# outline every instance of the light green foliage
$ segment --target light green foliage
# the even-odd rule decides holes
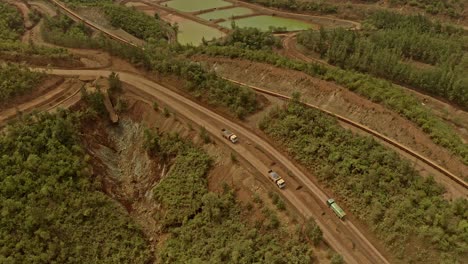
[[[21,14],[14,7],[9,5],[5,3],[0,3],[0,40],[8,40],[12,41],[14,40],[18,40],[20,36],[24,33],[23,19]]]
[[[443,190],[431,177],[423,178],[413,169],[411,164],[370,138],[354,135],[349,131],[339,126],[335,120],[314,109],[307,108],[300,103],[292,101],[284,109],[276,108],[258,126],[275,140],[286,146],[293,157],[309,168],[315,171],[321,181],[326,182],[345,202],[345,208],[370,225],[390,248],[404,257],[405,252],[415,252],[409,240],[417,241],[427,249],[433,249],[440,253],[447,252],[461,259],[466,256],[468,245],[466,239],[468,232],[466,225],[468,217],[468,200],[460,199],[450,202],[442,198]]]
[[[0,206],[1,210],[0,225],[0,263],[95,263],[97,259],[101,263],[147,263],[150,259],[149,251],[140,229],[131,222],[123,208],[118,206],[100,191],[94,187],[85,157],[85,152],[80,146],[80,142],[77,134],[79,121],[76,115],[61,112],[56,115],[45,114],[26,119],[9,127],[0,136]]]
[[[0,64],[0,103],[6,102],[13,97],[18,95],[22,95],[33,90],[40,82],[45,74],[30,71],[27,67],[15,64]]]

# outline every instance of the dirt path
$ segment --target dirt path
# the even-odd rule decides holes
[[[317,204],[313,206],[323,208],[324,215],[316,210],[310,210],[311,206],[304,201],[294,188],[288,188],[282,192],[285,198],[291,202],[305,217],[313,216],[317,221],[324,232],[324,238],[332,247],[343,255],[347,263],[389,263],[381,254],[350,221],[341,221],[336,218],[331,211],[326,209],[325,201],[329,196],[320,189],[316,184],[311,181],[307,175],[285,156],[256,134],[242,126],[227,119],[203,107],[171,90],[137,75],[123,72],[118,72],[121,80],[138,88],[139,92],[157,98],[185,117],[205,127],[208,131],[219,139],[224,140],[219,132],[220,128],[224,127],[234,130],[244,141],[237,145],[229,144],[230,148],[250,163],[261,172],[266,172],[271,165],[263,162],[247,148],[252,145],[262,149],[277,160],[286,170],[291,172],[307,189],[315,195]],[[93,71],[87,70],[57,70],[50,70],[54,74],[66,76],[72,76],[77,75],[106,77],[112,72],[100,70]],[[290,176],[285,176],[286,181]]]
[[[16,117],[20,113],[29,113],[33,111],[44,111],[53,112],[57,107],[66,108],[70,107],[76,103],[80,100],[81,96],[79,92],[82,85],[81,81],[73,80],[68,80],[53,89],[42,94],[29,101],[20,104],[10,108],[4,110],[0,112],[0,127],[6,124],[10,120]]]

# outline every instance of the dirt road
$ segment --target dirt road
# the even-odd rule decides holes
[[[248,145],[253,145],[262,149],[276,159],[277,163],[293,174],[296,179],[316,197],[314,204],[306,204],[294,188],[287,188],[281,192],[288,201],[292,204],[306,217],[314,217],[324,234],[324,239],[338,252],[343,255],[347,263],[389,263],[386,259],[349,220],[342,222],[326,207],[325,202],[328,197],[309,177],[284,155],[256,134],[242,126],[207,109],[167,88],[138,75],[122,72],[118,72],[120,79],[124,82],[128,83],[137,88],[138,92],[157,99],[165,104],[170,108],[187,118],[206,128],[208,132],[222,140],[220,129],[224,127],[236,132],[241,138],[241,144],[227,144],[231,148],[267,177],[266,172],[271,164],[266,164],[248,150]],[[112,71],[98,70],[65,70],[53,69],[48,73],[66,76],[98,76],[107,77]],[[310,210],[319,207],[323,210]],[[290,177],[285,175],[286,181]]]

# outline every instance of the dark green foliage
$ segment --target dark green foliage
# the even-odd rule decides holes
[[[82,99],[87,103],[90,108],[98,114],[102,116],[108,113],[104,103],[104,95],[98,88],[96,91],[88,92],[83,87],[81,91],[82,93]]]
[[[204,143],[207,144],[211,143],[211,139],[208,132],[207,131],[205,127],[201,127],[200,132],[200,136]]]
[[[298,37],[298,42],[304,46],[317,52],[327,58],[329,62],[342,68],[350,69],[368,73],[410,86],[415,87],[427,93],[445,98],[463,107],[468,109],[468,80],[466,76],[467,66],[463,65],[464,55],[463,48],[464,42],[462,30],[432,22],[422,15],[412,16],[405,16],[388,12],[377,12],[369,18],[368,23],[378,29],[364,32],[348,31],[340,28],[327,33],[322,30],[320,34],[313,31],[302,32]],[[434,65],[434,67],[420,68],[407,63],[406,60],[418,61]]]
[[[284,9],[292,11],[309,12],[315,12],[327,14],[333,13],[337,13],[337,6],[330,4],[325,1],[313,1],[291,0],[244,0],[247,2],[262,5],[269,7]]]
[[[167,209],[164,215],[160,220],[162,225],[166,228],[180,225],[195,215],[202,205],[202,198],[207,192],[205,175],[210,168],[211,160],[205,153],[193,147],[189,147],[179,152],[169,173],[157,186],[154,191],[154,197],[159,202]]]
[[[152,38],[156,40],[168,40],[168,31],[170,28],[170,26],[160,19],[153,17],[147,15],[143,13],[136,10],[136,9],[118,5],[102,5],[101,8],[106,16],[109,20],[112,26],[117,28],[121,28],[127,32],[141,39],[146,40]]]
[[[304,229],[305,234],[310,241],[315,245],[318,245],[323,239],[323,234],[321,230],[317,224],[316,223],[314,219],[311,218],[307,220],[305,224],[305,231]]]
[[[122,90],[122,83],[118,75],[114,72],[112,72],[109,76],[108,80],[109,82],[109,86],[110,92],[114,93],[117,92],[121,92]]]
[[[55,17],[45,17],[44,24],[41,28],[41,33],[44,39],[48,42],[58,45],[66,47],[81,48],[96,48],[99,46],[96,40],[90,39],[92,31],[83,24],[79,23],[76,23],[67,16],[65,15],[59,15]]]
[[[33,90],[40,82],[44,76],[44,74],[38,72],[34,72],[30,71],[27,67],[21,65],[13,64],[7,63],[9,64],[0,64],[0,103],[4,103],[15,96],[22,95]]]
[[[23,18],[19,11],[12,6],[5,3],[0,3],[0,40],[18,40],[20,36],[24,33]]]
[[[354,135],[349,131],[339,126],[335,120],[316,110],[308,108],[297,102],[290,102],[284,109],[276,108],[258,126],[275,140],[285,146],[292,156],[306,166],[316,172],[320,180],[327,183],[346,204],[345,210],[351,211],[362,220],[367,222],[398,256],[403,258],[406,250],[414,250],[409,240],[421,243],[422,247],[452,254],[460,259],[467,257],[468,247],[466,240],[468,233],[468,200],[460,199],[450,202],[443,198],[443,189],[431,177],[423,178],[413,169],[411,164],[372,139]]]
[[[223,56],[231,58],[240,58],[267,63],[283,68],[301,71],[312,76],[335,82],[375,102],[380,103],[402,115],[422,128],[428,134],[434,142],[448,149],[453,153],[460,157],[465,164],[468,164],[468,144],[463,143],[461,139],[453,129],[453,128],[434,115],[429,109],[421,105],[421,102],[412,95],[390,83],[381,79],[374,78],[368,75],[338,68],[334,68],[315,63],[307,63],[287,58],[267,51],[242,49],[234,46],[204,46],[188,50],[186,54],[205,54],[209,56]]]
[[[125,216],[126,212],[94,187],[85,157],[86,155],[80,144],[77,133],[79,121],[76,115],[61,112],[56,115],[45,114],[26,119],[9,127],[0,136],[0,205],[2,216],[0,220],[0,263],[95,263],[97,259],[101,263],[145,263],[150,260],[150,253],[141,231]]]
[[[217,45],[231,45],[243,48],[257,50],[261,49],[270,50],[275,47],[276,48],[281,48],[281,43],[280,39],[276,37],[270,32],[263,32],[256,28],[242,28],[233,26],[233,31],[225,38],[216,42]]]
[[[28,18],[35,24],[37,24],[40,20],[42,18],[42,14],[38,11],[36,9],[32,9],[28,14]]]

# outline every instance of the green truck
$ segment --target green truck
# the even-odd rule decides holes
[[[338,206],[338,204],[333,200],[335,199],[328,199],[327,202],[328,207],[330,207],[339,218],[343,220],[346,215],[346,214],[342,209],[342,208]]]

